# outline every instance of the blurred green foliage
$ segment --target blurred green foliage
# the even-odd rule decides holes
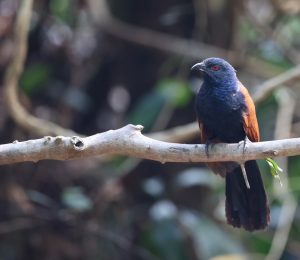
[[[74,3],[74,1],[70,0],[50,0],[49,3],[50,12],[57,18],[61,20],[61,21],[70,25],[73,23],[74,23],[75,19],[74,15],[72,13],[72,6]]]
[[[69,188],[65,188],[63,193],[62,196],[62,202],[68,207],[74,210],[79,211],[85,211],[91,209],[93,205],[92,206],[92,201],[85,195],[84,194],[81,187],[73,187],[75,186]]]
[[[178,79],[161,79],[154,87],[152,91],[141,98],[132,110],[128,117],[128,121],[134,124],[140,124],[144,126],[144,131],[149,131],[161,112],[164,106],[172,106],[174,109],[182,107],[187,106],[191,100],[192,96],[191,90],[188,87],[188,83]]]
[[[25,93],[29,95],[33,94],[35,92],[40,90],[44,88],[48,81],[49,81],[51,73],[49,65],[45,64],[34,64],[26,68],[21,78],[21,80],[20,84]]]
[[[259,162],[271,206],[271,223],[268,229],[261,232],[251,233],[229,227],[225,222],[224,211],[224,181],[220,176],[215,176],[202,164],[163,164],[122,157],[115,157],[105,163],[88,159],[77,162],[43,162],[2,167],[0,190],[0,259],[137,259],[196,260],[217,257],[231,259],[233,255],[242,258],[246,255],[251,259],[265,258],[271,247],[282,209],[282,198],[277,193],[278,183],[269,175],[270,170],[264,160]],[[185,57],[131,43],[114,36],[114,32],[93,23],[88,8],[89,1],[54,0],[46,1],[36,1],[32,20],[34,24],[29,36],[29,50],[27,62],[19,86],[30,98],[26,102],[32,113],[46,118],[83,134],[93,134],[97,132],[120,127],[128,123],[144,125],[146,132],[184,124],[195,120],[194,95],[202,82],[190,80],[189,69],[195,58]],[[251,1],[240,3],[233,1],[164,1],[114,0],[109,2],[112,14],[123,21],[134,25],[179,37],[188,41],[192,39],[208,45],[219,53],[230,50],[240,54],[238,74],[245,86],[255,86],[269,77],[292,67],[295,63],[287,53],[290,46],[297,50],[300,45],[300,19],[297,11],[297,0],[293,10],[297,13],[290,13],[272,1]],[[17,0],[3,0],[0,5],[0,51],[2,76],[7,64],[7,54],[11,48],[11,36],[17,4]],[[274,131],[278,114],[278,99],[272,94],[256,107],[263,141],[274,139]],[[300,258],[299,241],[300,234],[299,213],[297,209],[283,254],[278,259],[288,260]],[[2,143],[32,138],[32,134],[22,130],[3,113],[0,119]],[[300,156],[288,159],[288,191],[298,201],[300,197]],[[268,66],[261,66],[259,62],[250,69],[243,66],[249,54],[258,61],[263,60]],[[295,110],[293,136],[299,136],[300,130],[296,127],[300,117]],[[271,34],[247,17],[248,13],[261,22]],[[112,99],[124,105],[118,110],[112,104]],[[112,95],[116,87],[121,88],[124,94]],[[291,86],[296,97],[300,92]],[[270,161],[274,171],[279,168]],[[142,36],[128,34],[128,38]],[[196,137],[191,143],[200,142]],[[287,42],[284,46],[278,38]]]

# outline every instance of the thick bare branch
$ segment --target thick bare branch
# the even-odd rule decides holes
[[[128,125],[124,127],[116,130],[111,130],[106,132],[83,138],[77,137],[65,137],[61,136],[53,137],[48,136],[41,139],[31,140],[23,142],[14,142],[10,144],[0,145],[0,165],[21,162],[31,161],[35,162],[46,159],[57,160],[64,160],[112,154],[124,155],[158,161],[163,163],[168,162],[201,162],[224,161],[242,161],[254,159],[262,159],[267,157],[292,156],[300,154],[300,138],[273,141],[248,144],[245,152],[243,144],[217,144],[211,147],[208,158],[205,151],[205,145],[193,144],[183,144],[162,142],[145,136],[141,134],[142,126]]]

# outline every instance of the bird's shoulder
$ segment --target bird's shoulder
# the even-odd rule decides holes
[[[250,141],[257,142],[260,140],[260,136],[258,123],[256,115],[256,111],[254,103],[246,87],[239,81],[238,82],[239,90],[242,95],[243,95],[245,106],[245,111],[243,111],[243,127],[246,134]]]

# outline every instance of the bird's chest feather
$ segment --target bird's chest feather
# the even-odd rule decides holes
[[[245,105],[244,96],[239,92],[214,93],[208,92],[208,93],[200,91],[197,97],[196,104],[197,115],[200,120],[208,131],[214,136],[220,139],[225,142],[236,142],[241,140],[245,138],[245,134],[243,128],[243,114],[246,109]]]

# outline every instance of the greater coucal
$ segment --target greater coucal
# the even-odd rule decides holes
[[[197,95],[196,102],[196,112],[200,130],[201,143],[208,145],[215,143],[237,143],[241,141],[246,141],[246,138],[253,142],[258,142],[260,138],[258,123],[254,104],[247,90],[237,78],[235,69],[226,61],[220,58],[208,58],[201,62],[194,65],[191,70],[195,73],[203,75],[203,83]],[[226,212],[227,222],[234,227],[242,227],[249,231],[263,229],[268,225],[269,219],[269,209],[266,195],[259,169],[255,160],[245,162],[244,166],[248,177],[244,178],[240,164],[233,162],[223,162],[207,163],[208,166],[216,173],[226,178]]]

